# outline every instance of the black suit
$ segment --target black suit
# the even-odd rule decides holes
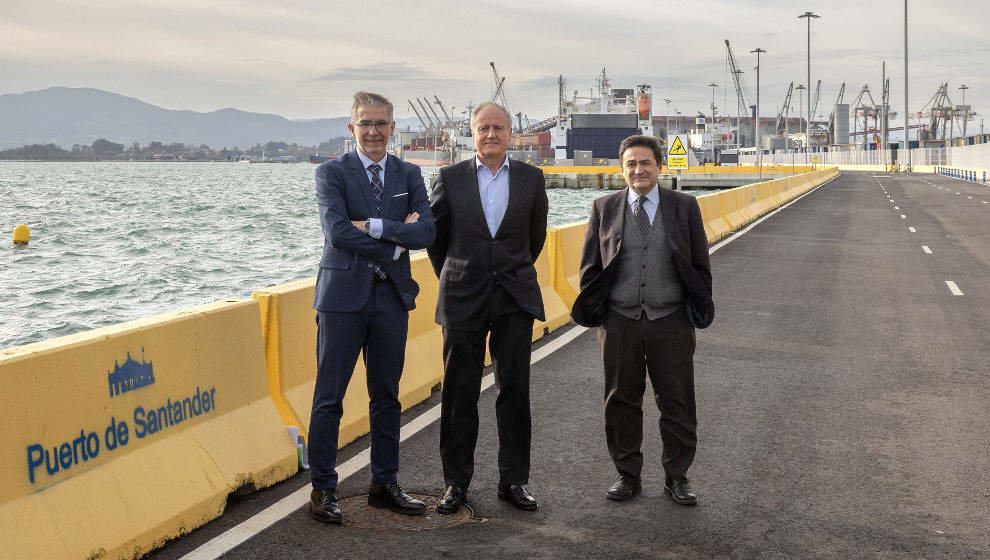
[[[508,206],[494,237],[489,230],[479,192],[476,159],[441,168],[431,194],[431,208],[437,228],[436,242],[427,250],[439,282],[436,322],[443,327],[445,376],[443,385],[440,447],[446,485],[467,487],[473,475],[473,458],[479,424],[477,408],[485,353],[485,337],[491,334],[489,343],[499,390],[496,407],[499,435],[499,467],[501,483],[528,484],[530,436],[529,383],[530,345],[533,319],[545,320],[542,298],[534,264],[542,250],[546,237],[548,203],[542,170],[524,163],[510,160]]]
[[[616,275],[626,219],[633,219],[627,203],[628,188],[594,201],[586,232],[580,274],[580,292],[572,308],[572,319],[585,326],[598,326],[604,369],[606,442],[616,468],[622,475],[640,477],[643,459],[640,449],[642,437],[642,401],[647,373],[650,377],[657,405],[661,412],[660,430],[664,448],[662,460],[667,477],[675,478],[684,476],[694,457],[697,440],[693,366],[695,327],[706,328],[714,318],[708,245],[699,206],[693,196],[659,188],[659,208],[653,223],[661,219],[666,236],[665,240],[684,290],[683,306],[674,313],[650,320],[645,312],[637,320],[609,310],[609,293]]]

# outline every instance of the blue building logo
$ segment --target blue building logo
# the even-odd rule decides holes
[[[132,359],[129,352],[123,365],[118,364],[115,360],[115,366],[112,372],[108,370],[108,384],[110,397],[155,383],[152,363],[144,361],[144,350],[142,346],[142,359],[141,364]]]

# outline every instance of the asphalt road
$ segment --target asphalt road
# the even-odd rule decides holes
[[[689,475],[700,497],[697,508],[677,506],[663,493],[657,412],[646,398],[644,493],[625,503],[609,502],[603,494],[616,475],[607,454],[603,437],[601,365],[594,332],[589,330],[533,366],[532,383],[534,419],[532,491],[541,502],[538,512],[519,512],[496,500],[494,389],[482,393],[482,424],[472,488],[475,521],[439,531],[377,531],[323,525],[309,519],[303,507],[224,554],[223,558],[953,558],[990,557],[990,312],[990,188],[939,176],[846,173],[759,224],[712,255],[717,317],[712,327],[698,333],[696,364],[699,428],[699,454]],[[303,473],[286,483],[231,502],[224,516],[150,556],[157,560],[179,558],[309,482]],[[402,443],[400,481],[409,492],[438,495],[442,490],[436,422]],[[340,484],[343,497],[364,493],[370,476],[366,467]],[[343,450],[344,460],[368,447],[365,437]],[[436,403],[437,395],[404,415],[404,423]]]

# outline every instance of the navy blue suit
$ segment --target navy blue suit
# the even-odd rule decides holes
[[[398,385],[403,365],[409,312],[420,289],[411,276],[408,250],[395,259],[396,246],[419,250],[431,246],[436,232],[423,179],[419,167],[388,154],[385,169],[381,216],[377,214],[371,183],[357,153],[352,151],[340,158],[321,164],[316,171],[316,193],[325,240],[316,286],[313,306],[317,313],[317,375],[310,426],[310,459],[313,488],[335,488],[337,484],[336,457],[340,420],[343,412],[342,401],[359,354],[363,349],[370,401],[371,439],[371,469],[374,481],[384,484],[396,483],[401,406],[398,399]],[[354,226],[351,221],[382,218],[382,238],[376,239]],[[418,223],[406,224],[404,220],[412,211],[419,214]],[[386,273],[383,281],[375,273],[376,263]]]

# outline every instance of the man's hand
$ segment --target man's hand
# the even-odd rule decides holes
[[[415,212],[408,214],[404,221],[404,223],[409,224],[418,222],[419,214]]]
[[[363,232],[365,232],[364,225],[366,221],[367,220],[358,220],[356,221],[352,220],[351,223],[358,229]]]

